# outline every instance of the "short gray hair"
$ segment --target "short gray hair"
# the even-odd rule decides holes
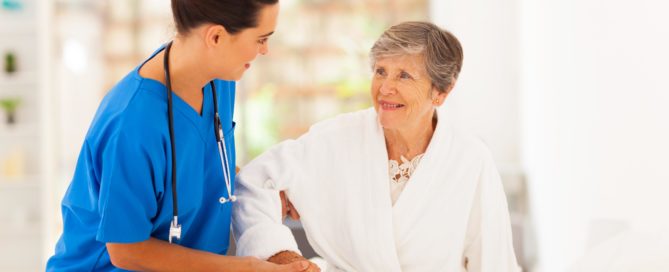
[[[376,42],[371,49],[370,60],[373,69],[377,60],[381,58],[405,55],[419,54],[423,54],[426,71],[430,78],[433,86],[440,92],[446,92],[458,77],[463,61],[463,51],[460,43],[456,37],[449,32],[429,22],[404,22],[393,26],[386,30]]]

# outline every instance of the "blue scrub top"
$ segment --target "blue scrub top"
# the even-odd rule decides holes
[[[158,81],[141,77],[138,72],[140,65],[117,84],[105,97],[99,107],[87,134],[79,156],[73,179],[62,201],[63,232],[55,248],[55,255],[50,258],[47,264],[47,271],[120,271],[111,264],[105,243],[131,243],[144,241],[152,237],[167,241],[172,213],[171,152],[168,124],[166,87]],[[232,203],[219,204],[219,197],[228,197],[214,132],[212,92],[208,84],[204,90],[204,97],[201,116],[178,96],[173,95],[175,143],[177,155],[177,178],[179,222],[182,226],[181,240],[176,243],[186,247],[224,255],[228,249]],[[235,168],[234,125],[232,120],[234,107],[235,83],[215,79],[220,117],[224,128],[231,178],[234,186]],[[163,46],[153,54],[152,58],[165,47]]]

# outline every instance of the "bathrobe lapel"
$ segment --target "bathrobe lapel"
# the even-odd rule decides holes
[[[366,126],[365,140],[361,142],[367,154],[361,158],[368,166],[369,177],[364,182],[368,188],[366,191],[370,197],[366,206],[364,206],[376,220],[372,223],[378,226],[374,228],[376,240],[375,242],[380,246],[375,249],[379,263],[383,263],[387,270],[383,271],[401,271],[401,267],[397,254],[394,236],[395,237],[393,225],[393,211],[390,196],[389,179],[387,157],[387,153],[383,131],[376,118],[376,114],[366,114],[367,121],[370,125]]]

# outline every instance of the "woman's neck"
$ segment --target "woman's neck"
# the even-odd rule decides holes
[[[202,68],[201,57],[197,53],[202,51],[198,46],[197,41],[191,41],[187,39],[177,37],[174,40],[170,50],[169,63],[171,86],[172,91],[193,108],[197,112],[201,115],[203,96],[202,89],[208,82],[212,80]],[[139,72],[142,77],[150,78],[158,81],[166,85],[164,65],[164,55],[167,50],[163,50],[142,67]]]
[[[404,128],[390,129],[384,129],[384,133],[389,159],[399,161],[401,157],[411,160],[416,156],[425,153],[433,135],[436,125],[436,116],[433,112],[426,120]]]

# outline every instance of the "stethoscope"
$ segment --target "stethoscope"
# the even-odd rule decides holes
[[[169,70],[169,57],[172,41],[166,45],[164,57],[164,66],[167,91],[168,113],[170,140],[172,155],[172,189],[173,211],[173,219],[170,225],[169,236],[169,243],[172,243],[174,237],[177,240],[181,238],[181,226],[178,222],[177,182],[176,153],[174,135],[173,110],[171,80]],[[235,202],[237,197],[232,194],[228,157],[227,154],[227,149],[224,142],[225,138],[223,131],[218,109],[216,88],[214,82],[210,80],[209,84],[212,90],[214,110],[214,129],[220,158],[224,175],[228,198],[223,196],[219,198],[219,202],[223,204],[227,202]]]

